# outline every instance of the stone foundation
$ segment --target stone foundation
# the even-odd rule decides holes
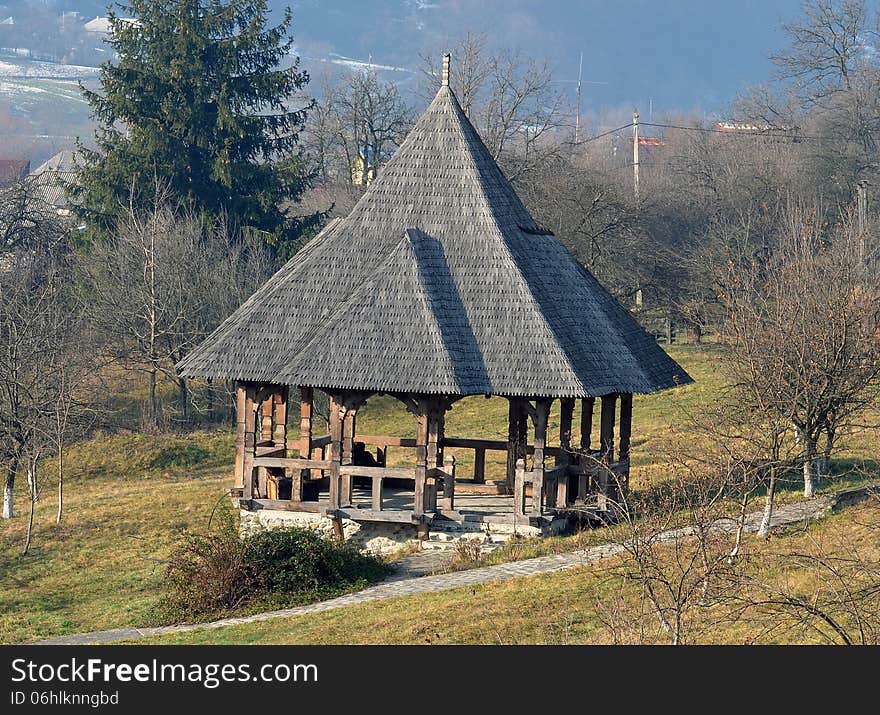
[[[419,544],[416,526],[412,524],[357,522],[343,518],[342,522],[344,538],[355,543],[364,550],[378,554],[389,554]],[[242,509],[240,513],[240,526],[242,535],[259,531],[290,527],[315,529],[328,535],[334,535],[332,520],[317,514],[264,509],[253,511]]]

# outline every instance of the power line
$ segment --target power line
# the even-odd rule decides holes
[[[707,133],[714,133],[726,135],[738,135],[754,137],[764,137],[783,138],[795,140],[806,139],[818,141],[826,141],[827,138],[813,136],[801,134],[789,134],[781,133],[792,130],[777,129],[773,129],[762,131],[755,131],[731,129],[723,129],[689,126],[674,125],[642,122],[642,126]]]
[[[570,144],[574,146],[585,144],[605,137],[615,133],[629,128],[633,126],[632,122],[625,125],[585,139],[578,141],[571,142]]]

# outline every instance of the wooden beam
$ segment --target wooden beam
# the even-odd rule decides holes
[[[383,508],[382,498],[383,482],[383,476],[372,476],[371,503],[371,509],[376,512],[381,512]]]
[[[604,461],[609,462],[613,461],[614,447],[614,438],[616,405],[618,396],[616,392],[601,397],[600,436],[600,444],[601,456]]]

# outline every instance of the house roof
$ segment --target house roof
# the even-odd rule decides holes
[[[184,375],[340,389],[460,395],[477,394],[540,397],[590,397],[616,392],[649,393],[692,381],[687,374],[554,236],[532,219],[463,112],[451,89],[445,83],[409,135],[348,216],[331,223],[266,283],[178,366]]]
[[[25,158],[0,158],[0,186],[6,186],[15,182],[21,179],[28,174],[30,167],[30,161]]]

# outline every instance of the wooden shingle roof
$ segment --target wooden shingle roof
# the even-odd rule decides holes
[[[328,225],[179,365],[183,375],[340,389],[460,395],[477,394],[540,397],[590,397],[616,392],[649,393],[692,381],[688,375],[552,234],[545,231],[532,219],[464,114],[452,91],[444,85],[410,134],[349,215]]]

